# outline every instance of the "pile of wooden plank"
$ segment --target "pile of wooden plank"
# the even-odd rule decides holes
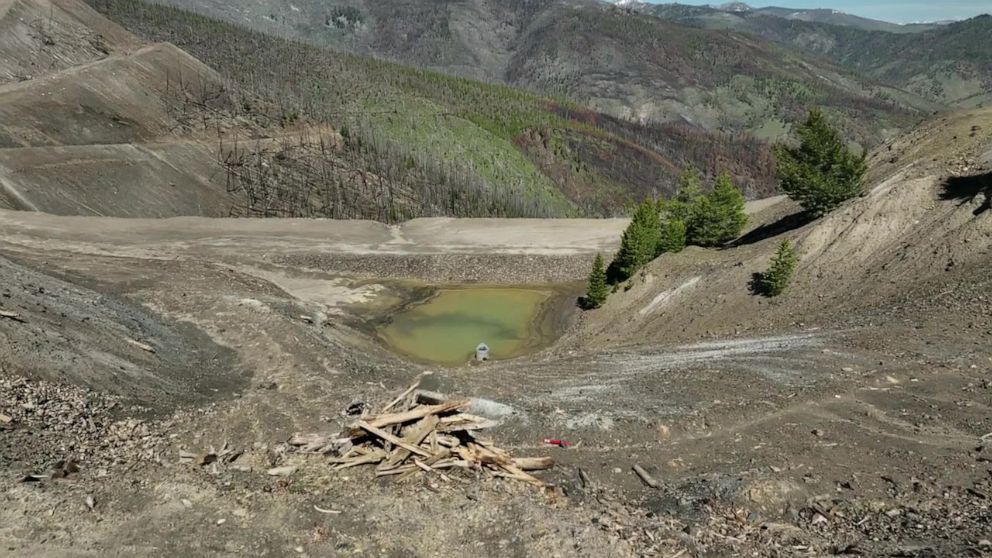
[[[555,463],[550,457],[518,458],[480,437],[479,432],[497,424],[484,418],[464,412],[472,402],[467,399],[447,399],[435,393],[419,390],[417,382],[377,412],[364,415],[348,428],[341,437],[333,438],[313,435],[295,436],[288,443],[305,451],[336,454],[331,460],[337,470],[363,465],[375,465],[376,476],[403,480],[421,474],[433,474],[444,480],[452,480],[445,472],[456,469],[469,469],[500,477],[518,480],[543,488],[546,484],[526,471],[550,469]]]

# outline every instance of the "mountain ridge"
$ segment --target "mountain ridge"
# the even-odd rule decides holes
[[[775,6],[754,7],[745,2],[731,2],[720,4],[691,5],[674,2],[643,2],[636,0],[628,0],[623,6],[636,6],[648,12],[654,11],[662,13],[689,15],[713,15],[721,12],[733,14],[764,15],[815,23],[824,23],[855,28],[868,31],[885,31],[893,33],[915,33],[933,29],[950,21],[919,22],[901,23],[870,18],[856,15],[840,10],[825,8],[795,8]],[[618,1],[613,5],[621,5]]]
[[[972,108],[992,100],[992,40],[992,16],[984,15],[941,25],[914,27],[912,32],[892,32],[888,30],[872,30],[829,22],[807,21],[754,12],[732,14],[708,8],[658,4],[638,6],[639,11],[678,23],[717,30],[728,30],[751,34],[815,57],[826,59],[858,73],[927,99],[939,105]]]
[[[257,2],[236,10],[221,0],[156,0],[285,37],[437,71],[523,87],[543,94],[562,95],[598,111],[638,121],[686,121],[710,129],[731,132],[745,131],[775,140],[787,136],[788,122],[801,118],[808,104],[822,104],[836,116],[848,133],[863,144],[873,144],[913,123],[939,106],[909,93],[857,75],[819,57],[806,58],[769,41],[668,23],[635,10],[595,1],[540,0],[532,1],[461,0],[447,3],[355,0],[299,1],[291,11],[274,2]],[[869,112],[859,107],[871,103]]]

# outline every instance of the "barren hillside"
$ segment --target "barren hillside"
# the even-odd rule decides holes
[[[75,66],[100,59],[110,54],[138,46],[140,42],[120,27],[108,21],[83,3],[71,0],[4,0],[0,5],[0,85],[42,77]]]
[[[25,0],[4,4],[0,22],[8,31],[1,36],[8,79],[0,86],[0,207],[64,214],[157,217],[183,215],[236,216],[240,215],[365,217],[393,221],[421,214],[484,212],[522,214],[541,204],[515,187],[485,187],[466,177],[454,178],[436,167],[424,168],[383,155],[381,148],[357,140],[350,143],[325,121],[302,118],[258,95],[233,87],[206,65],[169,43],[144,44],[79,1]],[[571,205],[551,190],[552,203],[565,208]],[[457,200],[446,193],[457,190]],[[510,188],[520,195],[509,197]]]

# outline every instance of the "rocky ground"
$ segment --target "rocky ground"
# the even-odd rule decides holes
[[[430,367],[402,361],[376,341],[371,325],[428,281],[524,282],[577,277],[595,252],[613,250],[617,223],[566,222],[557,234],[544,222],[418,220],[402,227],[314,221],[117,220],[0,213],[0,555],[19,556],[428,556],[471,553],[482,556],[992,556],[992,284],[987,272],[992,234],[985,169],[955,187],[928,162],[921,169],[892,166],[869,195],[816,222],[785,230],[776,229],[794,208],[778,199],[753,207],[751,240],[733,248],[665,256],[612,295],[605,308],[578,318],[557,345],[526,358],[432,371],[428,389],[475,398],[474,411],[500,422],[488,435],[513,454],[553,456],[555,468],[537,474],[551,486],[545,489],[468,470],[396,483],[379,479],[367,468],[334,470],[327,458],[301,452],[286,442],[296,433],[336,434],[355,420],[355,410],[378,408]],[[783,233],[796,239],[803,259],[791,293],[771,301],[747,291],[748,277],[762,269]],[[956,154],[953,169],[982,168],[983,150]]]
[[[211,398],[194,394],[163,408],[122,381],[119,389],[90,390],[6,364],[2,381],[3,548],[6,555],[435,555],[457,550],[489,556],[820,556],[825,555],[922,556],[989,554],[991,413],[988,282],[979,271],[938,281],[826,329],[820,324],[768,324],[751,336],[604,349],[566,344],[525,360],[434,372],[431,388],[487,399],[502,424],[491,435],[513,453],[554,455],[557,467],[541,476],[556,487],[542,492],[522,483],[455,473],[451,482],[427,478],[399,485],[375,480],[367,469],[333,471],[324,459],[298,453],[284,443],[295,432],[337,432],[351,420],[345,412],[357,402],[378,406],[424,368],[400,362],[350,325],[364,306],[347,304],[313,324],[315,304],[277,287],[257,269],[185,256],[182,260],[97,255],[101,247],[89,241],[42,253],[8,244],[9,270],[45,269],[107,298],[124,316],[136,311],[192,343],[198,333],[232,357],[215,365],[215,374],[252,370],[246,381],[219,385]],[[2,308],[20,314],[0,324],[8,341],[46,319],[46,309],[26,303],[10,285]],[[130,361],[157,357],[120,339],[105,342]],[[642,465],[660,484],[648,488],[631,468]],[[313,277],[281,265],[277,279]],[[548,436],[572,443],[567,450],[542,443]],[[158,338],[141,336],[141,341],[168,349]],[[151,368],[167,379],[169,368]]]

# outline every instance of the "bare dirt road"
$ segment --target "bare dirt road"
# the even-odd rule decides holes
[[[626,221],[622,219],[543,220],[539,219],[465,219],[433,218],[417,219],[398,225],[388,225],[372,221],[342,221],[310,219],[216,219],[193,217],[162,219],[129,219],[56,216],[39,213],[0,210],[0,234],[5,241],[27,247],[53,247],[57,244],[73,251],[164,258],[186,257],[251,258],[275,254],[311,253],[334,255],[499,254],[522,255],[567,255],[615,251]]]

